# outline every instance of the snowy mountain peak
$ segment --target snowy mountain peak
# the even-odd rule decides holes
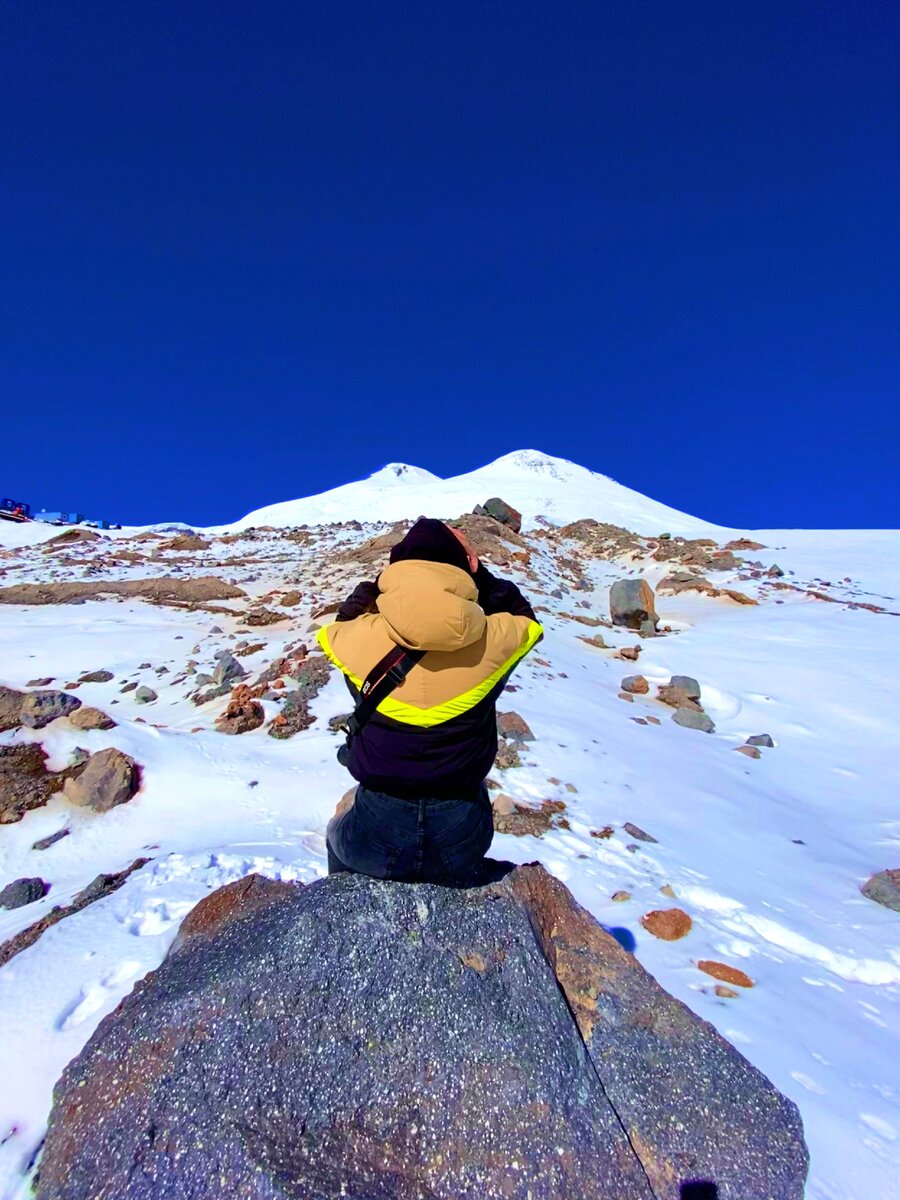
[[[567,482],[577,477],[597,474],[566,459],[553,456],[531,449],[524,449],[509,453],[495,460],[484,469],[508,472],[511,467],[516,473],[524,472],[562,482]],[[599,474],[598,478],[608,478]]]
[[[378,485],[399,483],[406,483],[439,482],[441,478],[426,470],[412,465],[402,463],[390,463],[368,476],[368,482]]]
[[[496,495],[521,511],[526,527],[533,526],[540,517],[558,525],[588,517],[650,535],[664,531],[702,537],[719,532],[719,527],[676,510],[575,463],[532,449],[523,449],[509,453],[476,470],[444,479],[422,468],[402,463],[389,463],[364,480],[344,484],[317,495],[269,505],[246,515],[233,527],[299,525],[353,520],[392,521],[412,519],[424,513],[442,519],[454,518]]]

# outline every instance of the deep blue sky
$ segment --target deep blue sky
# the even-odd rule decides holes
[[[691,0],[408,0],[274,0],[3,0],[0,24],[0,493],[127,521],[226,521],[262,504],[320,491],[401,459],[448,476],[527,445],[573,459],[679,508],[729,525],[897,526],[900,403],[900,3]]]

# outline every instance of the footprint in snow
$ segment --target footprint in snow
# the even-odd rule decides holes
[[[63,1032],[79,1025],[102,1008],[108,1001],[111,990],[118,992],[122,985],[128,982],[138,974],[141,969],[141,963],[134,961],[125,961],[109,971],[99,980],[93,981],[84,985],[79,998],[60,1021],[57,1027]]]
[[[137,936],[156,936],[167,931],[172,925],[180,922],[193,906],[192,901],[179,901],[151,900],[144,909],[138,909],[121,918],[129,932]]]

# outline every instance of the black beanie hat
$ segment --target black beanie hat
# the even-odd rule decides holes
[[[445,524],[439,520],[421,517],[413,525],[401,541],[390,550],[390,563],[406,560],[422,560],[443,563],[451,565],[471,574],[467,553],[459,541]]]

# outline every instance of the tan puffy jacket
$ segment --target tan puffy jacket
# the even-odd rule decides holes
[[[477,603],[477,590],[471,575],[451,565],[407,559],[390,565],[379,576],[378,612],[325,626],[316,637],[326,655],[358,689],[374,666],[396,645],[427,652],[411,670],[402,685],[379,704],[377,712],[390,720],[427,729],[463,715],[483,701],[542,636],[542,626],[528,617],[499,613],[486,616]]]

